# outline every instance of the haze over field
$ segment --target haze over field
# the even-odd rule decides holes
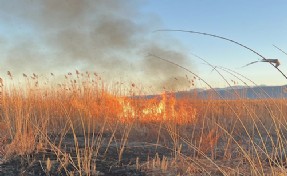
[[[211,72],[212,68],[203,64],[202,61],[192,55],[194,53],[202,57],[213,64],[228,67],[242,73],[259,84],[274,85],[280,85],[285,84],[285,79],[267,64],[258,63],[243,69],[237,69],[250,62],[258,60],[257,56],[233,44],[208,37],[179,33],[153,32],[154,30],[167,28],[172,29],[194,30],[222,35],[243,43],[258,51],[268,58],[279,58],[282,64],[280,67],[286,74],[287,70],[284,61],[286,56],[271,46],[275,44],[284,49],[287,48],[285,30],[286,32],[286,12],[283,8],[286,2],[248,1],[237,3],[224,0],[213,2],[184,1],[180,3],[169,1],[164,2],[121,0],[117,1],[109,0],[84,0],[80,1],[74,0],[42,0],[38,1],[34,0],[1,0],[0,17],[0,43],[1,47],[0,58],[1,77],[9,70],[18,75],[36,73],[48,74],[52,72],[59,76],[74,70],[99,72],[108,80],[114,77],[150,86],[158,90],[165,88],[174,89],[188,89],[192,87],[186,78],[186,72],[181,69],[152,57],[146,57],[150,53],[184,66],[201,75],[216,87],[222,87],[227,86],[218,75]]]

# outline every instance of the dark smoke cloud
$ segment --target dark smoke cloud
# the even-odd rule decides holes
[[[22,32],[25,36],[18,38],[9,39],[8,43],[10,43],[4,65],[7,69],[11,68],[20,73],[25,72],[41,72],[46,73],[72,69],[89,70],[110,73],[128,72],[128,75],[134,75],[139,76],[152,84],[156,84],[157,88],[165,87],[174,88],[185,86],[187,82],[184,78],[185,73],[180,69],[167,63],[151,58],[145,57],[149,52],[164,58],[169,59],[179,64],[189,64],[188,59],[183,50],[173,48],[167,44],[164,45],[154,41],[150,38],[152,30],[157,29],[152,25],[161,23],[149,18],[149,14],[144,14],[140,11],[140,7],[145,4],[141,1],[125,0],[20,0],[0,0],[1,4],[0,13],[0,20],[5,22],[12,27],[15,26],[18,33]]]
[[[175,90],[184,86],[185,88],[189,85],[187,80],[185,76],[186,72],[183,69],[164,61],[160,60],[155,57],[151,56],[147,56],[145,60],[143,60],[142,65],[145,71],[146,76],[150,78],[150,79],[158,89],[163,88],[173,89]],[[144,50],[158,57],[162,58],[183,66],[188,65],[189,65],[188,59],[184,52],[180,52],[166,46],[164,47],[160,45],[156,45],[154,44]]]

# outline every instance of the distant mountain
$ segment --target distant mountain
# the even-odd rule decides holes
[[[176,95],[178,97],[188,96],[201,99],[210,99],[208,98],[215,99],[237,99],[244,98],[253,99],[280,98],[287,98],[287,85],[283,85],[285,86],[258,86],[254,87],[240,86],[221,88],[217,88],[205,90],[201,89],[196,89],[188,91],[182,92],[177,92]]]
[[[287,85],[279,86],[267,86],[263,85],[261,86],[250,87],[246,86],[237,86],[222,88],[204,89],[198,88],[187,91],[180,91],[175,93],[175,96],[178,98],[187,97],[197,99],[251,99],[263,99],[274,98],[278,99],[283,98],[287,98]],[[162,99],[162,94],[158,94],[156,95],[135,96],[132,98],[140,98],[138,99],[145,98],[149,99],[158,97],[156,98]],[[174,93],[166,92],[168,93],[166,94],[173,95],[174,95]]]

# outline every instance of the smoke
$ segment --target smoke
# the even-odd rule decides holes
[[[167,44],[163,45],[164,42],[153,41],[151,31],[157,29],[160,25],[160,21],[156,22],[140,10],[144,3],[140,1],[126,0],[20,0],[0,0],[1,4],[0,15],[0,22],[5,23],[8,28],[13,29],[11,35],[6,37],[7,47],[2,69],[12,70],[20,74],[23,72],[39,72],[44,73],[66,71],[75,69],[113,73],[110,77],[122,72],[126,72],[125,75],[131,75],[131,79],[135,76],[139,76],[148,83],[155,84],[157,88],[164,87],[177,88],[187,83],[183,78],[185,74],[183,71],[167,63],[144,56],[148,53],[152,53],[166,59],[170,59],[179,64],[189,64],[188,59],[183,50],[173,48]]]
[[[166,89],[171,89],[176,90],[176,89],[189,86],[188,81],[185,76],[186,72],[183,69],[170,64],[170,63],[160,60],[155,57],[147,57],[142,63],[146,75],[157,89],[165,88]],[[182,65],[184,66],[189,64],[188,59],[184,52],[179,52],[167,47],[167,46],[163,47],[162,45],[152,45],[145,49],[145,50],[152,54],[161,58],[166,59],[177,64]]]

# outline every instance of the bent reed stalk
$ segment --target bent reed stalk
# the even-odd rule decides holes
[[[268,61],[268,59],[261,54],[247,46],[240,43],[234,40],[224,37],[216,35],[203,32],[194,31],[190,30],[181,30],[165,29],[159,29],[161,30],[156,30],[153,32],[177,32],[192,33],[201,35],[210,36],[216,38],[217,38],[231,42],[236,44],[252,52],[262,58],[262,60],[269,63],[283,75],[287,81],[287,76],[282,72],[280,68],[277,66]]]

